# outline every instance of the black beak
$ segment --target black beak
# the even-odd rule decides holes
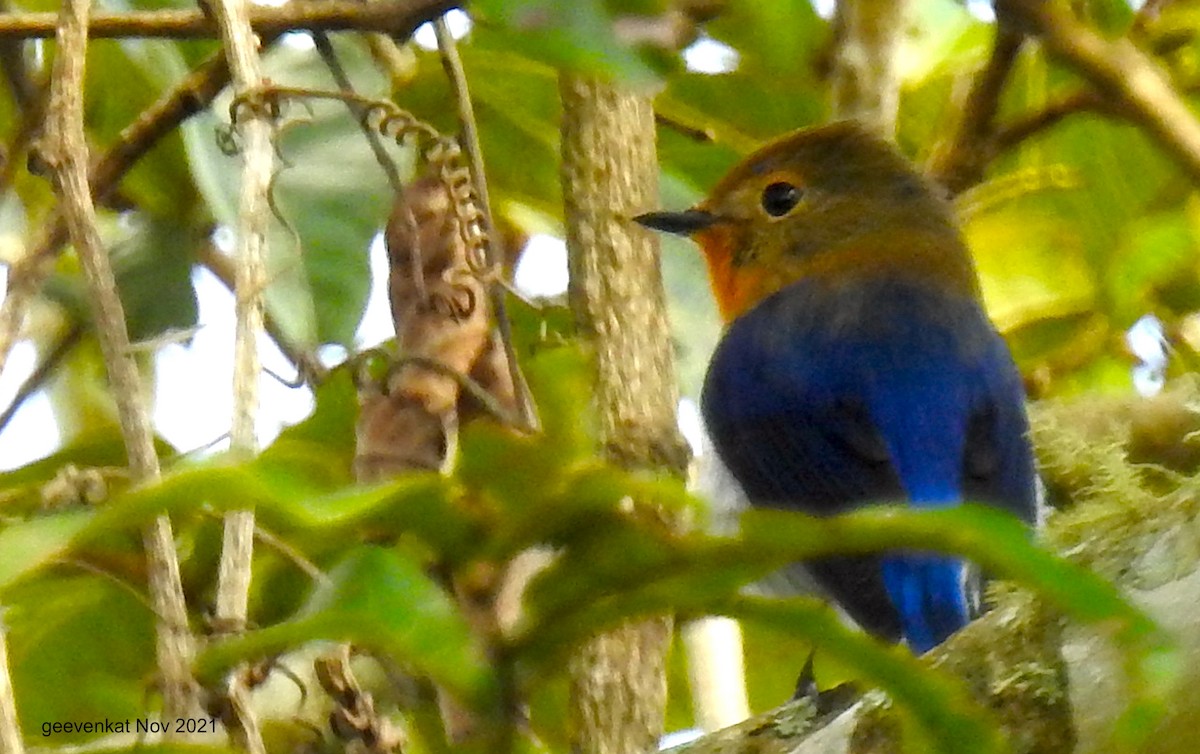
[[[652,229],[679,235],[688,235],[705,229],[718,222],[718,218],[707,211],[693,209],[680,212],[654,212],[643,214],[633,218],[635,222]]]

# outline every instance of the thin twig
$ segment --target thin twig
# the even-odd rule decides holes
[[[406,38],[422,23],[462,4],[446,0],[395,0],[365,3],[352,0],[314,0],[310,2],[292,3],[276,8],[254,6],[249,13],[250,23],[258,34],[274,36],[293,30],[319,30],[330,31],[349,30],[383,32]],[[208,13],[200,8],[119,13],[97,12],[91,17],[90,34],[95,38],[149,37],[182,39],[191,38],[215,38],[219,36],[217,25]],[[54,36],[56,15],[51,13],[0,14],[0,39],[50,38]]]
[[[24,751],[9,668],[7,646],[7,638],[8,630],[3,618],[2,608],[0,608],[0,752],[7,754],[23,754]]]
[[[1147,30],[1157,19],[1161,13],[1173,0],[1144,0],[1141,7],[1135,15],[1130,31],[1131,36],[1143,36]]]
[[[256,343],[263,328],[263,292],[266,283],[265,260],[270,213],[269,196],[274,166],[273,127],[271,109],[261,106],[241,107],[235,125],[241,133],[243,162],[235,247],[235,334],[231,449],[234,454],[250,458],[256,451],[255,421],[259,400],[258,387],[261,365]],[[226,514],[215,610],[217,624],[227,631],[239,631],[246,625],[251,577],[255,522],[252,510],[233,510]],[[212,0],[210,6],[219,25],[235,91],[239,96],[262,87],[264,82],[257,40],[249,21],[248,4],[245,0]],[[248,705],[248,691],[241,673],[236,671],[227,676],[224,690],[234,737],[251,754],[266,754],[258,724]]]
[[[291,341],[269,311],[264,310],[264,330],[301,376],[317,384],[323,381],[327,371],[317,358]],[[217,251],[211,244],[206,244],[197,251],[197,261],[210,272],[232,293],[235,289],[235,271],[233,262],[226,256]]]
[[[1040,109],[1015,118],[997,127],[993,138],[996,151],[1000,152],[1012,148],[1027,139],[1057,124],[1067,117],[1076,114],[1086,112],[1102,112],[1112,115],[1119,115],[1119,108],[1106,100],[1094,91],[1088,90],[1073,93],[1051,102]]]
[[[318,585],[327,586],[331,583],[329,577],[314,563],[303,555],[300,550],[290,545],[287,541],[261,526],[255,526],[255,536],[258,541],[279,553]]]
[[[139,591],[137,587],[121,578],[117,574],[83,560],[67,558],[55,561],[66,566],[80,570],[105,579],[133,597],[146,608],[147,612],[155,616],[159,621],[163,617],[157,614],[154,605],[146,595]]]
[[[31,74],[25,58],[25,43],[17,40],[0,41],[0,66],[20,115],[17,125],[13,128],[3,156],[3,164],[0,168],[0,192],[11,184],[12,177],[24,161],[24,156],[31,140],[39,131],[43,123],[46,90],[44,79]],[[5,0],[0,0],[0,13],[6,14],[11,13],[10,3]]]
[[[62,360],[80,341],[84,333],[84,327],[76,322],[54,345],[34,370],[18,389],[12,401],[0,416],[0,432],[4,431],[10,421],[23,404],[39,389],[44,385],[47,379]]]
[[[1022,142],[1056,125],[1066,118],[1076,114],[1097,113],[1126,120],[1134,124],[1139,122],[1137,116],[1120,102],[1105,98],[1095,90],[1081,90],[1063,96],[1050,102],[1040,109],[1013,118],[1008,122],[997,126],[993,137],[995,151],[998,153],[1016,146]],[[1200,81],[1192,81],[1177,85],[1178,92],[1187,95],[1194,95],[1200,91]]]
[[[346,101],[347,107],[354,116],[364,134],[377,161],[387,176],[393,192],[397,193],[402,190],[403,186],[398,170],[393,159],[383,144],[379,134],[365,120],[366,109],[350,101]],[[355,92],[352,82],[341,64],[336,52],[326,33],[321,31],[312,31],[311,35],[316,49],[329,70],[340,90],[349,93]]]
[[[82,265],[93,306],[97,332],[112,387],[134,483],[154,482],[159,476],[159,466],[140,378],[132,355],[123,310],[112,269],[96,224],[95,210],[88,179],[88,156],[83,121],[83,86],[90,0],[66,0],[62,8],[54,67],[49,118],[48,155],[67,228]],[[169,518],[160,515],[145,534],[151,596],[158,616],[158,660],[162,677],[164,712],[169,718],[190,716],[196,708],[190,668],[193,648]]]
[[[475,194],[486,225],[488,239],[485,262],[489,270],[501,270],[499,256],[501,245],[492,212],[476,122],[465,75],[455,40],[443,16],[434,21],[434,28],[444,68],[456,101],[460,124],[459,142],[466,156]],[[537,431],[540,423],[531,393],[520,369],[513,343],[511,327],[506,310],[505,289],[493,281],[488,284],[489,303],[503,345],[508,368],[516,396],[519,422],[515,426],[530,431]]]
[[[656,112],[655,117],[656,125],[672,130],[693,141],[701,143],[712,143],[715,139],[713,132],[709,129],[696,127],[682,122],[670,116]]]
[[[23,111],[28,111],[41,97],[42,86],[30,75],[24,55],[25,49],[20,41],[0,43],[0,67],[9,85],[15,104]],[[12,13],[11,3],[6,0],[0,0],[0,13],[8,14]]]
[[[254,535],[258,541],[276,551],[303,573],[319,585],[325,585],[329,584],[329,578],[317,565],[307,558],[304,554],[277,535],[256,523]],[[221,517],[214,511],[206,509],[205,513],[214,518]]]

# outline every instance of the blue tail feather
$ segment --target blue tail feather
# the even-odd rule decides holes
[[[882,564],[884,584],[890,598],[900,615],[904,636],[914,653],[921,654],[941,643],[951,634],[965,626],[969,619],[964,581],[965,563],[960,559],[932,554],[906,553],[885,557]]]

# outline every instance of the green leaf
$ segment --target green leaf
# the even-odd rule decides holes
[[[95,517],[94,511],[71,511],[32,518],[11,524],[0,530],[0,551],[6,554],[0,561],[0,590],[5,589],[19,579],[62,557],[69,551],[76,536],[86,529]]]
[[[325,343],[350,344],[365,307],[369,284],[368,245],[385,224],[392,192],[354,117],[341,103],[315,102],[309,110],[304,103],[288,104],[276,138],[279,154],[272,190],[276,210],[269,233],[267,307],[289,340],[305,347]],[[214,136],[224,125],[209,113],[190,119],[183,128],[194,176],[216,221],[235,229],[240,175],[240,157],[221,154]],[[277,45],[266,58],[267,75],[278,85],[330,90],[336,88],[319,58],[310,52]],[[385,89],[383,80],[360,46],[337,44],[341,61],[363,96],[377,96]],[[411,160],[406,150],[393,150],[404,174]],[[228,113],[228,97],[215,101],[212,112]]]
[[[387,483],[366,488],[354,487],[316,497],[296,499],[277,499],[260,507],[260,518],[269,528],[312,543],[313,547],[340,547],[339,543],[350,541],[393,539],[404,533],[415,535],[445,557],[462,561],[474,555],[484,536],[480,521],[461,504],[453,484],[444,477],[434,473],[409,474]]]
[[[808,639],[824,654],[877,685],[917,723],[928,737],[927,750],[953,754],[966,751],[982,753],[1009,751],[995,718],[972,698],[965,684],[931,668],[903,647],[883,645],[861,632],[848,628],[835,610],[820,601],[807,599],[773,600],[762,598],[743,596],[733,598],[717,612],[728,616],[772,627],[779,632]]]
[[[617,40],[609,13],[600,0],[581,0],[567,5],[547,0],[482,0],[472,4],[471,10],[478,18],[479,26],[503,31],[497,37],[500,42],[521,55],[554,67],[602,74],[623,79],[632,84],[645,85],[653,82],[655,77],[650,68],[631,50]]]
[[[147,717],[148,680],[154,673],[153,612],[130,591],[105,578],[82,573],[69,564],[46,577],[37,578],[5,591],[4,619],[8,636],[8,660],[19,699],[22,726],[28,740],[57,745],[103,738],[102,733],[54,733],[44,737],[42,726],[46,722],[123,721]]]
[[[24,515],[41,509],[41,487],[53,479],[69,464],[81,469],[91,468],[109,471],[123,470],[129,465],[120,428],[114,424],[104,424],[96,427],[72,439],[70,443],[49,456],[0,475],[0,510],[7,516]],[[170,445],[156,437],[155,446],[160,458],[170,457],[175,451]]]
[[[813,518],[790,512],[755,509],[745,512],[737,539],[683,538],[612,518],[582,542],[573,542],[529,589],[527,621],[515,641],[515,654],[537,670],[551,668],[581,638],[632,617],[661,613],[665,609],[698,613],[712,612],[742,586],[788,564],[825,556],[905,549],[945,551],[967,557],[991,574],[1027,585],[1075,620],[1107,627],[1125,655],[1133,692],[1127,716],[1152,718],[1163,713],[1163,699],[1172,677],[1164,668],[1178,667],[1178,654],[1169,640],[1145,614],[1126,603],[1116,588],[1089,571],[1057,557],[1032,543],[1028,528],[1007,514],[984,506],[968,505],[945,510],[917,511],[892,507],[871,508],[831,518]]]
[[[135,40],[113,41],[89,44],[85,88],[85,118],[89,139],[103,149],[116,142],[119,134],[139,115],[160,97],[166,86],[184,75],[187,69],[176,46],[157,41]],[[179,221],[189,217],[198,199],[197,190],[189,172],[182,141],[178,132],[171,131],[133,165],[120,184],[122,194],[133,201],[137,207],[158,218]]]
[[[199,244],[208,242],[196,231],[173,222],[147,219],[138,225],[132,235],[112,248],[116,278],[124,307],[130,339],[136,341],[152,338],[172,329],[182,329],[194,326],[198,320],[198,305],[191,278],[194,248]]]
[[[357,393],[349,368],[333,369],[314,391],[314,411],[302,421],[285,429],[259,457],[256,464],[260,471],[281,485],[294,485],[296,495],[308,495],[344,487],[352,482],[352,465],[356,448],[355,425],[358,414]]]
[[[811,77],[818,52],[829,40],[829,23],[820,17],[808,0],[782,0],[770,3],[756,2],[752,0],[731,0],[717,17],[705,27],[708,33],[738,50],[744,64],[761,78],[770,79],[776,76],[784,76],[792,83],[808,83],[799,94],[811,96]]]
[[[972,215],[963,229],[978,266],[988,313],[1001,332],[1009,332],[1038,321],[1066,317],[1091,311],[1096,303],[1096,286],[1092,270],[1085,256],[1081,241],[1072,231],[1071,226],[1043,210],[1020,203]]]
[[[294,619],[211,646],[196,662],[200,677],[212,681],[240,661],[294,649],[306,642],[324,640],[348,642],[385,655],[428,677],[474,709],[485,714],[495,711],[496,680],[480,646],[475,641],[466,622],[449,597],[425,573],[421,565],[394,551],[362,545],[349,551],[342,563],[333,570],[327,583],[320,585],[304,609]]]
[[[1158,308],[1158,291],[1169,288],[1194,288],[1197,282],[1197,243],[1193,219],[1184,212],[1146,214],[1133,220],[1124,228],[1120,242],[1112,257],[1106,278],[1109,285],[1108,293],[1120,324],[1127,327],[1143,315]],[[1190,311],[1200,305],[1200,300],[1192,300],[1183,311]]]
[[[483,490],[516,508],[552,491],[569,465],[593,455],[595,436],[586,410],[592,377],[588,361],[576,346],[551,345],[522,360],[522,367],[534,397],[541,423],[541,432],[524,436],[492,422],[476,422],[462,429],[454,475],[469,489]]]

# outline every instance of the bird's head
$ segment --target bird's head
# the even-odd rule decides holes
[[[653,229],[694,237],[705,253],[713,286],[724,318],[733,319],[773,292],[798,279],[813,277],[839,278],[889,274],[920,275],[977,295],[975,270],[961,238],[950,203],[894,147],[850,121],[789,133],[755,152],[734,167],[699,205],[681,212],[653,212],[634,219]]]

